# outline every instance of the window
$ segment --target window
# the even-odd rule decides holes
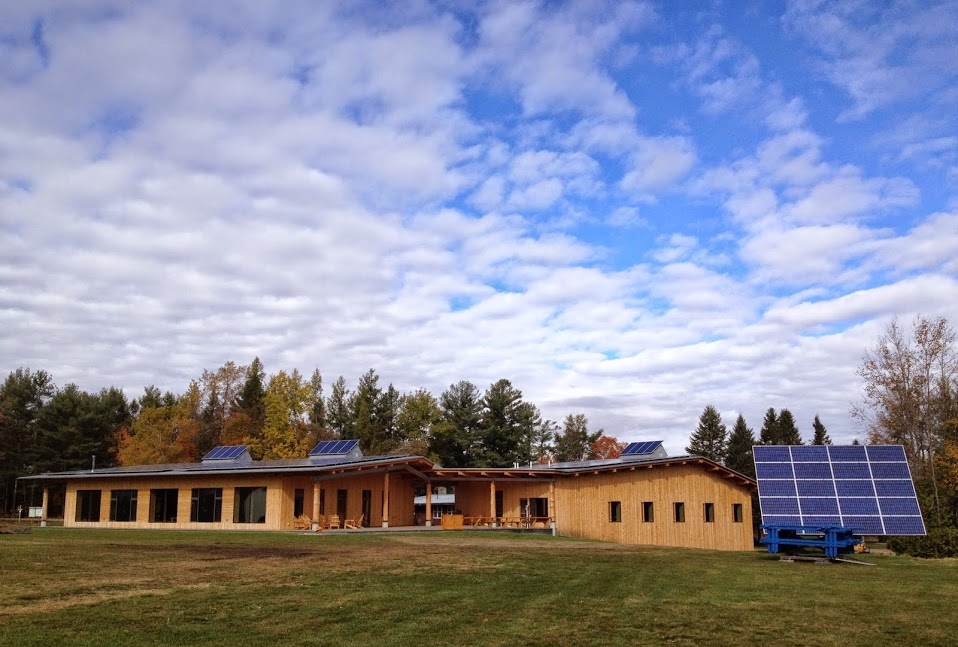
[[[621,522],[622,518],[621,501],[609,501],[609,518],[610,522]]]
[[[190,518],[191,522],[217,523],[221,521],[222,503],[222,488],[195,488],[192,490],[191,503],[191,514]]]
[[[233,523],[265,523],[266,519],[266,487],[235,487]]]
[[[293,513],[294,517],[301,517],[304,513],[305,489],[296,489],[294,495],[294,509]]]
[[[110,513],[109,520],[117,522],[135,522],[137,511],[137,490],[111,490]]]
[[[738,523],[743,523],[743,504],[739,503],[735,503],[732,505],[733,517],[733,522]]]
[[[647,501],[642,503],[643,509],[643,522],[648,523],[654,522],[654,503],[650,501]]]
[[[704,521],[707,523],[713,523],[715,520],[714,503],[704,503]]]
[[[76,521],[89,521],[100,522],[101,490],[78,490],[76,502]]]
[[[175,523],[177,519],[178,489],[152,489],[150,493],[150,509],[149,520],[155,523]]]
[[[674,502],[674,521],[680,523],[685,521],[685,509],[684,502]]]
[[[549,517],[548,498],[520,498],[520,516],[525,517]]]

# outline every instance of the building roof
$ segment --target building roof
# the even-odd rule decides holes
[[[349,473],[407,470],[423,479],[458,480],[549,480],[559,476],[578,477],[586,475],[643,469],[664,468],[682,465],[696,465],[752,490],[757,486],[754,480],[709,459],[699,456],[657,457],[650,455],[622,456],[618,458],[531,465],[524,467],[500,468],[444,468],[421,456],[407,455],[363,456],[336,455],[320,457],[253,461],[245,460],[222,460],[201,462],[130,466],[67,471],[20,477],[24,480],[61,481],[142,476],[168,477],[185,476],[248,474],[305,474],[320,478],[330,478]]]

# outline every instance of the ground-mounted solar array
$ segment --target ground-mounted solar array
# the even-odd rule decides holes
[[[216,460],[233,460],[244,454],[248,450],[248,445],[235,445],[231,446],[218,446],[209,451],[202,459],[203,461]]]
[[[925,535],[925,529],[903,447],[899,445],[851,445],[847,446],[754,446],[753,450],[763,525],[841,526],[854,528],[857,534],[892,535]]]
[[[643,441],[630,443],[621,453],[622,456],[637,455],[649,454],[654,452],[657,448],[661,446],[663,441],[659,440],[654,441]]]
[[[319,442],[309,453],[309,456],[325,456],[344,455],[350,453],[358,444],[358,440],[331,440]]]

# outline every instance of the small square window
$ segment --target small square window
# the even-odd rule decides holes
[[[674,502],[674,521],[678,523],[685,522],[685,509],[684,502]]]
[[[610,501],[609,506],[610,522],[621,522],[622,520],[621,502],[617,501]]]
[[[733,509],[733,521],[736,523],[742,523],[744,515],[743,512],[743,504],[739,503],[735,503],[732,505]]]
[[[704,503],[704,521],[707,523],[714,523],[715,519],[715,512],[713,503]]]
[[[650,501],[645,501],[647,502],[643,502],[643,522],[648,523],[654,522],[654,503]]]

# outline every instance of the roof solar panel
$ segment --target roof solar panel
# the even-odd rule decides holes
[[[309,453],[310,456],[333,455],[344,455],[350,453],[358,444],[358,440],[329,440],[319,442]]]
[[[842,526],[854,528],[857,534],[896,535],[924,535],[925,529],[903,447],[899,445],[870,446],[854,445],[850,446],[754,446],[753,450],[763,523],[767,525],[795,525]]]
[[[658,440],[656,441],[641,441],[628,444],[622,452],[622,456],[633,455],[637,455],[652,454],[660,445],[661,447],[663,441]]]
[[[233,460],[243,455],[248,449],[248,445],[236,445],[232,446],[218,446],[209,451],[201,460],[205,461],[214,460]]]

